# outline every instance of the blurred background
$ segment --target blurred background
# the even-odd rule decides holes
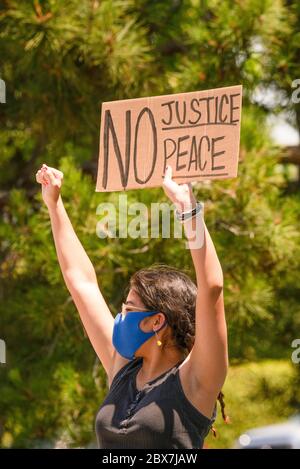
[[[75,230],[94,264],[101,289],[114,315],[119,311],[123,292],[130,275],[141,267],[160,262],[186,269],[194,279],[191,259],[184,240],[156,238],[101,239],[96,235],[97,205],[105,201],[117,203],[118,193],[95,193],[101,102],[106,101],[208,89],[239,84],[243,85],[241,144],[238,177],[195,186],[197,197],[205,202],[205,218],[224,272],[226,313],[229,333],[230,369],[223,390],[230,424],[224,425],[219,406],[216,424],[217,438],[210,434],[206,440],[206,448],[230,448],[248,429],[283,422],[300,411],[300,365],[292,361],[292,341],[300,337],[300,149],[299,145],[300,115],[300,61],[300,5],[298,1],[264,0],[163,0],[80,0],[17,1],[1,0],[0,5],[0,78],[7,94],[0,104],[0,337],[6,343],[6,363],[0,364],[0,447],[87,447],[95,443],[94,417],[108,390],[105,373],[90,344],[61,274],[55,252],[48,216],[34,174],[44,162],[64,171],[63,198]],[[166,201],[162,188],[128,191],[129,200],[147,203]]]

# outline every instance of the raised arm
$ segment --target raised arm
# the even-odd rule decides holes
[[[112,343],[112,334],[114,319],[100,291],[97,280],[94,268],[89,258],[79,240],[73,228],[70,220],[64,207],[60,192],[63,179],[63,173],[53,168],[44,165],[36,174],[37,182],[42,183],[42,191],[43,199],[48,209],[50,217],[53,236],[61,271],[67,287],[79,312],[83,325],[95,351],[99,358],[107,374],[111,373],[115,354],[115,350]]]
[[[202,387],[217,395],[221,389],[226,377],[228,365],[227,334],[227,329],[225,317],[223,286],[223,272],[212,240],[205,223],[204,219],[200,219],[203,226],[203,244],[202,248],[192,247],[193,241],[189,243],[197,280],[196,321],[196,328],[195,341],[191,356],[191,362],[195,375]],[[195,224],[195,219],[184,223]]]
[[[189,355],[189,361],[190,375],[195,383],[195,388],[199,389],[203,409],[208,415],[212,411],[217,397],[225,380],[228,367],[227,332],[224,307],[223,286],[223,272],[213,243],[202,215],[183,222],[195,270],[197,282],[196,316],[195,339],[194,345]],[[164,189],[179,211],[188,211],[196,206],[196,201],[190,184],[178,184],[172,180],[172,170],[168,167],[164,181]]]

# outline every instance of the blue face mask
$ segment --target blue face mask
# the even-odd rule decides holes
[[[144,318],[158,313],[156,311],[136,311],[132,312],[127,312],[125,316],[120,313],[115,317],[113,331],[112,341],[115,348],[124,358],[131,359],[135,358],[134,354],[141,345],[155,334],[154,330],[150,332],[145,332],[140,329],[139,324]],[[159,330],[166,326],[167,322],[165,322]]]

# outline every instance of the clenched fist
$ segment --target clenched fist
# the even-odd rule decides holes
[[[56,205],[60,195],[60,189],[62,185],[63,177],[63,173],[55,168],[49,167],[46,165],[44,163],[40,170],[37,171],[36,176],[36,181],[42,185],[42,193],[43,199],[48,208],[52,206]]]

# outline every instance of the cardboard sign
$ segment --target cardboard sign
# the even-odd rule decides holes
[[[242,86],[238,85],[210,90],[134,99],[105,102],[102,105],[99,158],[96,191],[113,191],[161,186],[166,165],[172,166],[174,180],[179,183],[208,179],[223,179],[237,176],[239,151],[242,96]]]

